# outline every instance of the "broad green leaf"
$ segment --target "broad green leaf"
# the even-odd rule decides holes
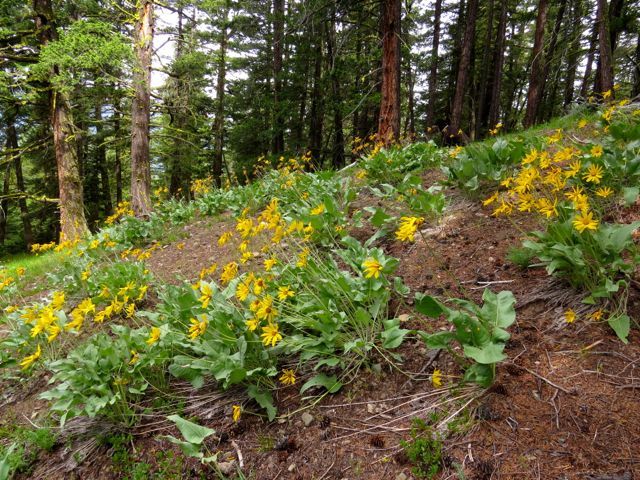
[[[184,419],[178,415],[171,415],[166,418],[175,423],[180,432],[186,441],[193,444],[201,444],[205,438],[215,433],[215,430],[202,426]]]
[[[371,224],[376,227],[379,228],[383,226],[386,221],[392,218],[393,217],[385,213],[382,209],[378,208],[377,208],[374,213],[370,219]]]
[[[625,202],[627,205],[631,205],[636,202],[637,199],[640,194],[640,187],[625,187],[623,190],[623,195]]]
[[[502,328],[508,327],[514,323],[516,316],[514,305],[516,301],[512,292],[508,291],[502,291],[497,294],[495,294],[488,289],[485,289],[483,296],[484,303],[481,311],[483,318],[492,325]]]
[[[416,293],[415,300],[415,307],[417,311],[429,317],[434,318],[438,318],[444,311],[442,304],[432,297],[421,293]]]
[[[622,314],[611,318],[608,321],[608,323],[615,332],[622,342],[626,344],[628,343],[628,337],[630,330],[630,318],[626,315]]]
[[[469,345],[464,345],[464,355],[481,364],[493,364],[501,361],[508,357],[503,353],[504,345],[492,343],[489,343],[480,348]]]
[[[269,421],[271,421],[275,418],[277,411],[274,405],[273,398],[269,391],[261,390],[255,385],[250,385],[247,390],[249,397],[253,398],[260,406],[266,410]]]
[[[322,373],[313,377],[309,380],[302,386],[300,390],[300,394],[313,387],[321,386],[325,388],[329,393],[336,393],[342,387],[342,383],[338,381],[336,375],[330,376]]]

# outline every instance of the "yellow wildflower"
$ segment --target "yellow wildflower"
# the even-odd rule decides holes
[[[195,340],[197,337],[202,336],[205,332],[208,324],[208,320],[204,316],[200,316],[201,320],[199,321],[194,318],[190,319],[190,326],[188,331],[188,335],[191,340]]]
[[[362,266],[364,270],[365,278],[379,278],[380,274],[382,270],[382,266],[380,262],[373,258],[368,258],[363,262]]]
[[[263,332],[261,335],[262,341],[265,346],[270,346],[274,347],[278,341],[282,340],[283,336],[279,333],[279,329],[278,325],[270,323],[270,324],[261,328]]]
[[[242,410],[241,406],[237,405],[233,405],[232,408],[232,418],[234,422],[238,422],[241,416]]]
[[[585,230],[597,230],[599,222],[593,218],[593,212],[583,212],[573,220],[573,225],[581,234]]]
[[[325,210],[325,205],[322,203],[321,203],[311,210],[311,215],[321,215]]]
[[[51,302],[51,306],[53,310],[57,310],[61,309],[64,305],[65,301],[65,296],[64,292],[58,291],[57,291],[53,293],[53,297]]]
[[[288,299],[286,298],[294,297],[295,293],[290,287],[286,286],[282,286],[280,287],[279,288],[278,299],[281,301],[285,301]]]
[[[483,201],[483,206],[487,206],[494,202],[498,199],[499,195],[499,193],[497,190],[495,193]]]
[[[248,283],[245,278],[245,280],[241,282],[237,285],[235,294],[237,298],[241,301],[245,301],[248,297],[250,293],[250,283]]]
[[[257,318],[252,318],[248,320],[245,320],[245,324],[248,330],[252,332],[256,330],[260,322]]]
[[[442,374],[440,370],[439,369],[435,369],[432,374],[431,378],[431,382],[435,388],[440,388],[442,385]]]
[[[278,262],[276,258],[273,256],[269,258],[264,260],[264,267],[265,271],[269,272],[277,263]]]
[[[598,158],[602,156],[603,152],[603,147],[600,145],[595,145],[591,148],[590,152],[591,156]]]
[[[150,346],[158,342],[160,338],[161,332],[160,328],[154,326],[154,327],[151,328],[150,334],[147,340],[146,339],[146,343]]]
[[[26,357],[19,363],[23,370],[24,370],[28,369],[34,362],[40,358],[41,354],[41,349],[40,345],[38,345],[36,350],[33,354]]]
[[[223,284],[227,284],[235,278],[238,272],[238,266],[236,262],[231,262],[224,266],[220,279]]]
[[[395,232],[397,240],[404,241],[415,241],[414,236],[419,226],[424,222],[424,218],[420,217],[401,217],[399,229]]]
[[[605,198],[609,197],[613,192],[613,191],[610,187],[606,186],[605,187],[601,187],[596,190],[596,195],[600,197]]]
[[[270,295],[266,295],[260,302],[260,306],[256,312],[256,318],[263,320],[263,319],[272,322],[279,312],[273,307],[273,299]]]
[[[296,383],[296,379],[294,371],[291,369],[283,369],[282,374],[279,378],[280,382],[285,385],[293,385]]]
[[[581,119],[578,123],[578,128],[582,129],[583,128],[587,126],[588,122],[586,119]]]
[[[566,310],[564,314],[565,321],[568,323],[572,323],[576,320],[577,316],[574,310],[570,308],[571,309]]]
[[[604,174],[602,166],[593,164],[588,167],[586,172],[583,175],[583,179],[588,182],[599,184]]]

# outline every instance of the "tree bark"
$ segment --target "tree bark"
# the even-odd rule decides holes
[[[433,127],[435,123],[435,109],[437,90],[438,58],[438,52],[440,40],[442,0],[436,0],[434,10],[433,37],[431,53],[430,68],[428,83],[428,102],[426,116],[427,127]]]
[[[589,93],[589,86],[591,81],[592,67],[598,40],[598,23],[597,21],[593,26],[591,35],[589,43],[589,49],[586,62],[585,70],[580,91],[580,97],[584,100],[586,99]]]
[[[607,4],[607,0],[597,0],[597,10],[596,21],[598,25],[599,49],[599,87],[595,93],[611,92],[613,99],[613,76],[612,49],[609,28],[609,17]]]
[[[487,33],[482,55],[482,63],[480,67],[481,71],[479,87],[477,91],[476,104],[477,113],[476,115],[475,138],[479,138],[486,131],[488,124],[488,111],[490,99],[487,94],[490,68],[489,61],[489,56],[491,49],[491,43],[493,39],[494,9],[494,0],[489,0],[487,16]]]
[[[336,11],[335,6],[332,9],[329,24],[327,31],[327,58],[330,70],[330,74],[332,89],[332,104],[334,116],[334,141],[332,153],[332,164],[333,168],[338,169],[344,167],[345,163],[344,137],[343,124],[342,105],[338,63],[338,56],[336,50]]]
[[[382,78],[380,112],[378,127],[378,139],[388,146],[396,142],[400,135],[400,82],[401,54],[400,50],[401,18],[401,5],[400,0],[382,0]]]
[[[220,28],[219,39],[219,53],[218,57],[216,91],[216,106],[214,126],[214,136],[215,140],[214,155],[212,166],[212,176],[217,187],[222,187],[223,160],[224,144],[224,102],[226,78],[226,54],[228,38],[228,27],[229,1],[227,0],[224,7],[223,12],[222,24]]]
[[[554,62],[559,35],[566,9],[567,0],[560,0],[554,25],[545,58],[541,80],[540,98],[545,98],[545,103],[542,102],[546,109],[547,99],[549,99],[547,85],[547,81],[551,70],[551,66]],[[536,122],[543,121],[544,110],[539,103],[536,114]],[[557,85],[555,82],[552,87],[552,90],[556,91]],[[554,95],[552,95],[550,101],[552,104],[554,101]]]
[[[493,129],[498,122],[500,111],[500,102],[502,82],[502,76],[504,61],[504,48],[507,19],[507,1],[503,0],[501,8],[500,18],[498,26],[493,61],[494,68],[493,75],[491,96],[489,106],[488,125]]]
[[[65,91],[57,91],[50,85],[51,120],[56,158],[59,189],[60,241],[75,241],[85,236],[89,231],[84,213],[83,190],[79,169],[76,133],[73,122],[69,97]],[[57,32],[50,0],[34,0],[33,5],[35,16],[36,35],[43,46],[57,39]]]
[[[283,116],[281,111],[282,107],[280,103],[281,98],[282,86],[283,53],[284,31],[284,0],[273,0],[273,30],[274,34],[273,45],[273,64],[274,86],[274,127],[273,150],[273,154],[281,154],[284,150],[284,125]]]
[[[536,21],[534,44],[533,50],[529,85],[527,97],[527,105],[523,125],[526,128],[532,126],[535,122],[544,83],[542,76],[544,62],[543,58],[544,52],[544,32],[547,18],[548,8],[548,0],[539,0],[538,7],[538,13]]]
[[[123,190],[122,167],[121,157],[120,138],[121,116],[120,105],[120,98],[116,97],[114,100],[114,173],[116,185],[116,204],[119,205],[123,200]]]
[[[451,111],[451,116],[448,129],[448,136],[461,140],[459,132],[461,126],[462,114],[466,90],[471,62],[471,56],[474,44],[476,22],[478,6],[478,0],[469,0],[467,16],[467,23],[464,35],[456,83],[456,88]]]
[[[3,180],[2,196],[0,200],[0,246],[5,243],[10,201],[9,203],[10,182],[11,168],[12,162],[7,162],[5,168],[5,172]],[[7,141],[6,148],[9,150],[9,146]],[[11,153],[9,151],[8,155],[10,157]]]
[[[635,52],[635,57],[634,78],[634,82],[632,90],[632,98],[640,94],[640,32],[637,38],[637,42]]]
[[[134,29],[134,47],[136,62],[133,74],[134,96],[132,104],[131,171],[131,207],[136,217],[147,218],[152,211],[149,137],[150,133],[150,87],[151,61],[154,29],[153,10],[153,0],[137,0],[137,17]]]
[[[573,0],[573,13],[572,22],[573,24],[572,37],[569,48],[569,53],[567,59],[567,74],[565,80],[565,85],[563,99],[563,108],[566,110],[569,105],[573,102],[576,72],[580,53],[580,42],[582,34],[582,19],[583,9],[582,0]]]
[[[95,108],[96,134],[96,160],[101,182],[101,190],[102,204],[105,216],[110,216],[113,212],[113,206],[111,196],[111,191],[108,171],[106,149],[104,143],[104,130],[102,122],[102,105],[98,102]]]
[[[320,166],[322,143],[323,113],[323,108],[321,94],[322,68],[323,55],[322,52],[322,24],[318,25],[316,24],[312,25],[312,37],[315,37],[314,58],[314,68],[312,94],[310,112],[309,135],[309,148],[311,155],[316,167]]]
[[[15,125],[15,118],[11,117],[8,122],[7,131],[7,145],[9,153],[13,155],[13,162],[15,171],[17,192],[22,195],[18,198],[18,202],[23,228],[25,242],[28,248],[34,243],[33,234],[26,199],[26,191],[22,167],[21,156],[19,150],[18,137]]]

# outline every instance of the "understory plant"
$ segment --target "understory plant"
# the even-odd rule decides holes
[[[566,279],[573,287],[586,293],[583,302],[600,307],[591,315],[594,320],[606,319],[619,337],[625,342],[630,329],[630,320],[626,313],[628,290],[631,279],[640,260],[633,236],[640,226],[640,222],[625,224],[605,220],[621,205],[634,203],[638,197],[638,181],[640,177],[640,129],[637,115],[631,115],[620,109],[626,105],[624,100],[616,105],[609,105],[602,113],[596,127],[603,129],[600,138],[587,144],[560,144],[565,135],[560,129],[545,138],[546,148],[529,150],[521,159],[519,167],[501,181],[501,188],[484,201],[484,205],[496,204],[492,215],[512,217],[517,211],[531,213],[540,219],[543,229],[530,234],[523,244],[522,254],[537,259],[533,266],[545,266],[549,274]],[[577,128],[587,127],[587,121],[582,119]]]
[[[504,352],[505,345],[511,336],[506,329],[516,321],[515,298],[511,291],[502,291],[496,294],[485,288],[483,295],[483,304],[481,308],[470,300],[453,298],[442,301],[428,295],[416,294],[415,308],[419,312],[431,318],[445,317],[452,325],[453,329],[436,332],[418,332],[428,347],[434,349],[445,349],[457,360],[464,370],[464,381],[474,382],[484,387],[490,386],[495,378],[497,364],[507,358]],[[456,344],[462,349],[461,353],[455,349]]]

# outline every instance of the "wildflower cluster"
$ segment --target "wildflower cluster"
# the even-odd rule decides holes
[[[105,225],[112,225],[122,218],[128,216],[132,216],[135,214],[131,208],[130,202],[124,201],[118,204],[113,214],[105,219]]]

